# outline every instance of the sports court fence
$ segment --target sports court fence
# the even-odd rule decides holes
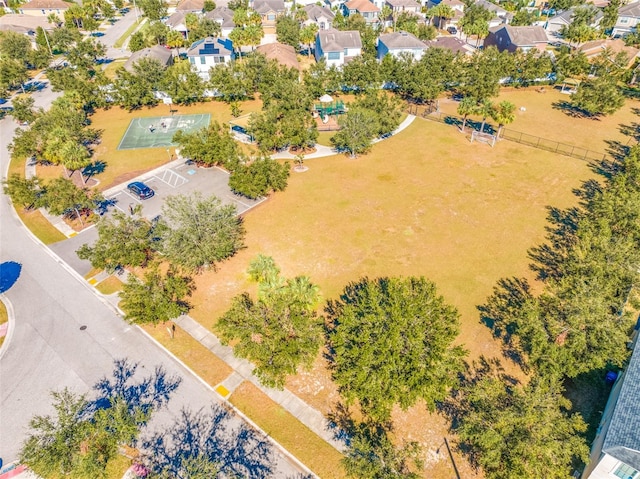
[[[606,160],[607,154],[590,150],[578,146],[567,144],[517,131],[507,128],[503,128],[499,138],[534,147],[539,149],[590,162],[600,162]],[[436,111],[430,111],[430,108],[416,105],[409,104],[407,111],[410,113],[423,118],[459,127],[463,125],[463,118],[458,116],[443,113]],[[479,131],[482,123],[466,119],[465,128]],[[497,128],[487,122],[484,129],[486,133],[494,134],[497,133]]]

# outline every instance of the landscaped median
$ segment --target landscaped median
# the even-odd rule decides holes
[[[269,398],[256,387],[245,381],[231,394],[229,401],[288,451],[320,477],[329,479],[345,477],[340,461],[342,454]],[[165,325],[146,326],[142,328],[164,347],[179,359],[213,388],[234,372],[229,366],[188,334],[179,329],[172,336],[172,330]]]

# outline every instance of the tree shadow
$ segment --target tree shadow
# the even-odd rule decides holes
[[[102,216],[108,212],[110,207],[116,206],[117,202],[118,201],[114,198],[110,199],[105,199],[101,201],[97,202],[95,210],[98,215]]]
[[[105,171],[107,164],[105,161],[96,161],[82,170],[82,174],[88,179],[94,176],[102,173]]]
[[[114,368],[110,377],[105,377],[96,383],[93,388],[97,393],[96,399],[89,403],[89,410],[107,409],[117,400],[124,401],[129,411],[140,411],[147,414],[166,406],[171,396],[181,383],[182,379],[176,375],[168,375],[163,366],[156,366],[154,372],[140,380],[135,379],[138,363],[130,362],[126,359],[115,359]]]
[[[233,415],[219,404],[213,404],[208,411],[200,410],[196,412],[184,409],[171,427],[164,432],[154,434],[143,442],[144,449],[148,451],[145,459],[150,469],[163,477],[183,477],[188,464],[198,461],[202,468],[212,466],[226,477],[265,478],[273,472],[274,458],[272,447],[267,437],[242,423],[238,426],[232,425]]]
[[[567,115],[574,118],[585,118],[597,121],[601,121],[598,115],[593,115],[581,109],[576,107],[569,101],[561,100],[552,103],[552,107],[557,110],[561,111]]]

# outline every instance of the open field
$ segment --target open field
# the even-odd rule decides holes
[[[545,87],[546,93],[537,93],[535,88],[519,89],[510,88],[502,90],[500,96],[492,101],[496,103],[505,100],[510,101],[516,105],[516,117],[513,123],[505,127],[509,129],[572,145],[578,146],[598,152],[607,152],[609,146],[606,141],[618,141],[626,145],[630,141],[630,137],[624,134],[621,125],[632,127],[638,127],[638,118],[636,110],[640,107],[640,101],[627,99],[624,106],[613,115],[594,119],[570,117],[565,111],[554,106],[553,104],[570,101],[570,95],[563,94],[551,87]],[[440,102],[440,110],[447,114],[456,114],[458,102],[443,98]]]
[[[593,175],[586,163],[505,141],[492,148],[486,145],[471,144],[456,128],[417,118],[410,127],[399,135],[376,145],[371,154],[352,160],[342,155],[305,162],[310,169],[304,174],[291,176],[287,192],[276,195],[246,216],[247,248],[214,272],[209,271],[196,278],[198,288],[193,298],[192,316],[208,327],[214,327],[217,318],[228,306],[232,297],[245,290],[254,291],[255,286],[248,284],[245,271],[251,258],[260,253],[272,255],[286,277],[304,273],[319,285],[325,298],[335,298],[347,283],[362,276],[399,275],[423,275],[434,281],[447,300],[458,308],[461,315],[460,341],[470,352],[470,358],[499,355],[499,347],[486,327],[480,323],[477,308],[490,293],[498,278],[515,275],[529,275],[526,250],[543,239],[547,205],[567,206],[576,201],[571,190]],[[411,413],[394,414],[395,424],[405,424],[407,437],[421,438],[425,446],[429,467],[426,477],[449,477],[446,456],[436,457],[434,453],[446,432],[445,420],[427,414],[423,406],[416,406]],[[320,358],[313,370],[290,379],[287,387],[324,413],[330,411],[337,396]],[[467,477],[472,475],[470,468],[463,468]]]

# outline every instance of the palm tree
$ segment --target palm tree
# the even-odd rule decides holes
[[[455,15],[454,9],[447,5],[440,3],[434,7],[429,11],[431,15],[438,18],[438,28],[443,28],[442,26],[445,20],[452,19]]]
[[[493,109],[494,108],[492,102],[486,99],[477,104],[477,113],[482,116],[482,121],[480,131],[480,133],[483,133],[487,118],[492,115]]]
[[[310,58],[312,45],[315,40],[318,29],[318,25],[314,23],[303,27],[300,32],[300,41],[308,45],[308,55]]]
[[[392,11],[390,7],[386,4],[382,7],[379,17],[382,23],[382,27],[386,29],[386,23],[388,19],[388,18],[392,16]]]
[[[320,294],[318,286],[312,283],[308,276],[298,276],[294,278],[287,280],[287,288],[294,298],[304,305],[309,311],[319,302]]]
[[[87,148],[73,140],[70,140],[63,143],[61,149],[60,154],[62,158],[61,162],[65,170],[69,170],[69,177],[71,177],[76,170],[81,170],[91,164],[92,162],[90,155]],[[81,171],[81,177],[84,184],[87,181]]]
[[[512,123],[515,119],[515,105],[508,101],[502,101],[497,105],[493,108],[490,114],[491,118],[498,123],[499,127],[496,137],[498,139],[505,125]]]
[[[476,99],[472,97],[464,97],[460,102],[457,110],[458,114],[463,115],[463,122],[461,130],[464,134],[467,119],[469,115],[476,113],[477,109],[478,103]]]

